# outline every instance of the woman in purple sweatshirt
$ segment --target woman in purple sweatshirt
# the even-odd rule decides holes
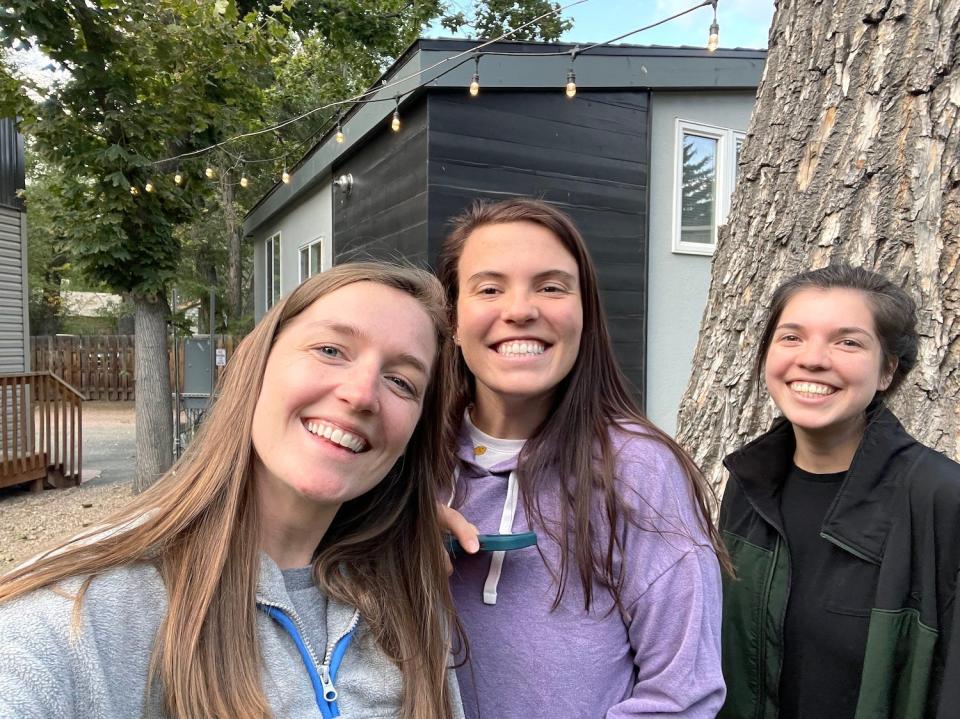
[[[513,199],[492,204],[478,203],[457,219],[441,250],[438,267],[453,309],[460,393],[452,418],[460,425],[457,474],[447,522],[468,552],[477,550],[476,533],[537,532],[539,546],[505,552],[473,553],[456,558],[451,586],[469,643],[469,658],[458,672],[467,717],[489,719],[582,719],[638,717],[714,718],[726,694],[720,667],[720,557],[726,558],[708,513],[709,488],[689,457],[638,410],[615,359],[600,302],[595,269],[577,229],[567,215],[540,201]]]

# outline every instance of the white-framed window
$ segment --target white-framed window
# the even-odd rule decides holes
[[[270,309],[281,296],[282,279],[281,268],[282,261],[281,244],[281,236],[278,232],[266,239],[265,248],[265,263],[264,267],[265,287],[265,309]]]
[[[672,251],[678,253],[710,255],[715,251],[718,227],[724,223],[730,206],[730,197],[735,186],[737,162],[741,146],[745,136],[744,132],[676,119]]]
[[[323,237],[320,237],[299,249],[299,280],[301,282],[321,272],[323,268],[323,259],[322,255],[323,245]]]

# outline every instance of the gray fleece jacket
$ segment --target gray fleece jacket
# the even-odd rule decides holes
[[[147,670],[157,631],[167,609],[165,586],[153,565],[139,564],[105,572],[92,581],[82,604],[80,625],[75,632],[71,626],[74,594],[81,579],[65,581],[57,592],[46,589],[0,605],[0,717],[31,719],[129,719],[133,717],[165,717],[157,688],[146,698]],[[276,719],[323,717],[305,661],[311,657],[315,675],[323,676],[334,659],[336,641],[354,629],[333,682],[341,719],[393,718],[401,715],[402,677],[398,668],[381,651],[354,608],[330,598],[327,609],[328,647],[311,647],[307,639],[299,650],[278,609],[295,628],[300,621],[286,590],[281,572],[274,562],[262,554],[258,593],[257,625],[263,661],[263,687]],[[455,718],[463,717],[458,687],[451,671],[451,687]]]

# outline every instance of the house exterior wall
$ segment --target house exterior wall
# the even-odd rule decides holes
[[[429,97],[429,246],[431,262],[435,259],[449,219],[479,197],[498,199],[518,195],[540,197],[568,212],[580,227],[597,267],[602,300],[608,319],[618,360],[643,402],[646,327],[647,193],[649,162],[647,109],[649,94],[642,90],[612,91],[580,91],[571,101],[560,91],[482,91],[476,99],[460,92],[432,92]]]
[[[418,101],[401,109],[401,130],[395,133],[390,130],[388,120],[355,152],[344,161],[335,165],[333,176],[352,175],[353,188],[348,192],[337,187],[334,192],[334,232],[336,239],[334,264],[355,260],[373,259],[409,261],[423,266],[427,265],[427,98],[423,97]]]
[[[30,371],[27,271],[27,250],[26,217],[23,200],[17,194],[25,185],[23,142],[12,119],[0,119],[0,374]]]
[[[17,209],[0,205],[0,373],[17,373],[29,371],[29,351],[26,268],[26,215]]]
[[[695,349],[710,282],[711,256],[673,252],[674,194],[677,152],[676,127],[678,119],[735,131],[746,131],[755,98],[754,91],[712,91],[706,92],[653,92],[651,99],[651,134],[656,139],[651,148],[650,222],[647,357],[647,413],[651,420],[670,434],[674,434],[679,404],[689,378],[691,360]]]
[[[254,240],[254,301],[255,319],[259,320],[267,310],[265,252],[265,242],[279,232],[281,237],[281,295],[286,295],[300,283],[300,249],[319,239],[323,240],[321,269],[328,269],[333,263],[332,189],[330,179],[326,178],[298,204],[288,211],[275,216],[257,230]]]

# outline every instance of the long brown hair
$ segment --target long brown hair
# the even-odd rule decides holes
[[[376,263],[341,265],[308,280],[275,305],[240,345],[228,368],[212,412],[183,458],[131,506],[111,517],[105,525],[6,575],[0,583],[0,601],[15,598],[72,576],[87,575],[75,602],[76,611],[93,575],[141,560],[154,562],[169,594],[169,608],[157,636],[149,677],[163,686],[165,711],[173,717],[263,718],[271,715],[261,681],[262,669],[256,629],[255,600],[259,561],[260,525],[252,472],[251,421],[268,356],[275,338],[291,319],[329,292],[359,281],[371,281],[404,291],[421,303],[435,325],[439,354],[424,400],[422,413],[403,458],[373,490],[341,507],[318,549],[315,565],[319,583],[331,595],[357,606],[383,651],[400,666],[404,679],[403,714],[404,719],[448,719],[450,711],[446,680],[452,611],[436,509],[437,489],[448,482],[453,463],[446,450],[451,432],[443,417],[447,352],[441,351],[449,336],[443,289],[433,276],[421,270]]]
[[[437,273],[444,286],[454,327],[459,286],[458,263],[466,242],[473,232],[482,226],[515,222],[531,222],[550,230],[577,262],[583,314],[583,331],[578,356],[568,376],[555,388],[553,409],[523,448],[518,474],[525,509],[562,549],[554,607],[559,606],[569,577],[571,559],[575,559],[584,593],[585,610],[591,606],[594,580],[610,591],[621,610],[620,593],[625,577],[617,568],[616,556],[622,551],[620,531],[610,531],[605,552],[594,551],[592,537],[597,536],[592,508],[601,500],[607,525],[612,530],[631,520],[630,511],[618,494],[615,478],[616,461],[610,439],[610,427],[629,423],[639,426],[639,433],[665,446],[677,459],[689,481],[703,527],[723,567],[730,572],[730,561],[710,514],[716,496],[693,461],[679,445],[644,416],[628,389],[629,383],[615,359],[599,293],[596,270],[581,235],[570,217],[543,201],[519,198],[492,203],[480,201],[451,221],[452,228],[440,250]],[[535,500],[540,484],[555,472],[569,480],[551,490],[560,494],[562,506],[559,529],[551,529]],[[474,393],[474,379],[461,354],[454,360],[455,386],[449,422],[459,422]]]

